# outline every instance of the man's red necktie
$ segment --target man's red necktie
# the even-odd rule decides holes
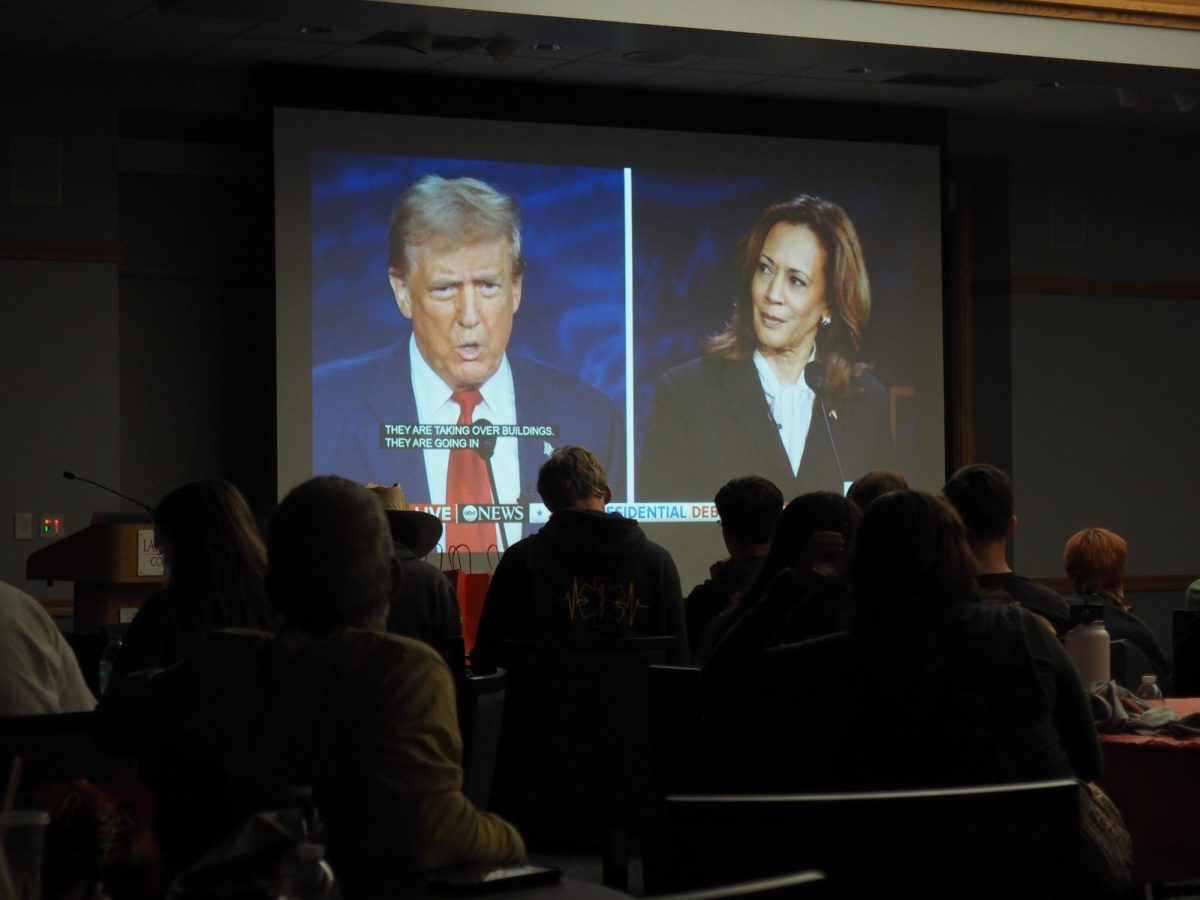
[[[447,476],[446,502],[461,510],[461,504],[489,504],[494,503],[485,461],[474,449],[450,449]],[[447,547],[464,544],[473,552],[481,553],[497,541],[495,524],[487,523],[462,523],[447,524],[445,538]],[[462,390],[452,393],[451,398],[460,408],[457,425],[469,425],[473,422],[473,411],[483,398],[478,390]]]

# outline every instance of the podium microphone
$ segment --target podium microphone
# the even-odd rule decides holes
[[[473,449],[485,462],[488,477],[494,503],[499,503],[499,497],[492,462],[497,440],[497,435],[485,435],[479,437],[479,446]],[[502,521],[498,529],[500,535],[502,551],[508,549],[508,544],[505,525]],[[493,424],[489,420],[481,418],[473,421],[471,425],[489,426]]]
[[[70,471],[63,471],[62,477],[67,480],[77,480],[97,487],[106,492],[130,502],[143,509],[153,517],[154,510],[149,506],[136,499],[122,493],[108,486],[84,477],[79,476]]]
[[[819,401],[826,430],[838,470],[840,479],[839,488],[839,493],[845,494],[845,476],[837,446],[830,425],[828,412],[823,394],[825,383],[825,368],[823,364],[814,360],[806,365],[804,372],[804,377],[808,386],[816,395]]]

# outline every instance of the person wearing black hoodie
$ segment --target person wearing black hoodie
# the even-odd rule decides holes
[[[472,670],[486,673],[502,663],[502,642],[517,639],[589,640],[675,635],[677,642],[674,661],[684,665],[689,657],[680,580],[674,561],[665,549],[647,539],[637,522],[604,510],[612,496],[603,467],[588,450],[572,446],[556,450],[539,469],[537,489],[552,516],[537,534],[516,543],[505,552],[491,580],[471,658]]]

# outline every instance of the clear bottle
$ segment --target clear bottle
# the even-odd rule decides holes
[[[324,857],[324,847],[318,843],[302,840],[293,846],[280,865],[277,897],[281,900],[337,900],[340,896],[333,871]]]
[[[102,694],[107,690],[115,663],[122,647],[122,640],[114,634],[100,656],[98,671],[100,693]]]
[[[1135,696],[1151,707],[1158,706],[1163,706],[1165,702],[1163,696],[1162,692],[1157,682],[1157,676],[1148,674],[1142,676],[1141,684],[1135,692]]]

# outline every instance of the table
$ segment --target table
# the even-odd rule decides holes
[[[1200,881],[1200,738],[1183,739],[1125,734],[1100,734],[1104,762],[1104,773],[1099,782],[1120,810],[1133,840],[1135,881],[1144,884],[1159,884],[1170,881]],[[1181,716],[1200,711],[1200,698],[1168,699],[1167,704]]]

